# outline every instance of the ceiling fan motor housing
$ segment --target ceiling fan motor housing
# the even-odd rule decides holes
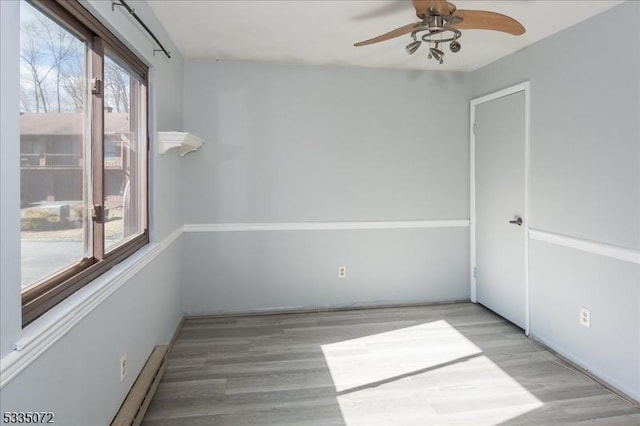
[[[456,6],[452,3],[444,1],[430,1],[420,1],[414,2],[416,9],[418,18],[423,19],[429,16],[441,16],[452,15],[456,10]]]

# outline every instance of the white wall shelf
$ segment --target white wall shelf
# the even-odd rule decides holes
[[[158,153],[163,154],[174,148],[179,148],[180,156],[184,156],[188,153],[198,150],[204,141],[196,136],[187,132],[180,132],[171,131],[167,132],[158,132]]]

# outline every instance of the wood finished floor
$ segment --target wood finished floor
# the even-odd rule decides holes
[[[146,414],[143,425],[279,425],[380,425],[389,426],[412,425],[640,425],[640,409],[612,394],[584,376],[568,368],[553,355],[525,338],[522,331],[479,305],[463,303],[436,306],[260,316],[191,319],[186,321],[169,356],[168,368]]]

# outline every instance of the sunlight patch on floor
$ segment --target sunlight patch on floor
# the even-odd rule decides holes
[[[444,320],[325,345],[322,349],[338,395],[337,399],[346,425],[364,424],[375,425],[378,419],[384,423],[396,418],[398,424],[426,424],[495,425],[522,415],[543,405],[540,401],[482,353],[480,349]]]
[[[336,391],[340,392],[353,388],[374,383],[439,365],[466,357],[481,354],[481,350],[445,321],[442,320],[335,343],[322,345],[322,350],[335,385]]]

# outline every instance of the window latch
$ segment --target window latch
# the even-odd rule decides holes
[[[93,205],[92,210],[92,220],[95,222],[100,223],[104,223],[105,219],[105,211],[104,206],[100,205]]]
[[[92,78],[91,83],[91,90],[92,94],[97,95],[101,94],[101,80],[97,78]]]

